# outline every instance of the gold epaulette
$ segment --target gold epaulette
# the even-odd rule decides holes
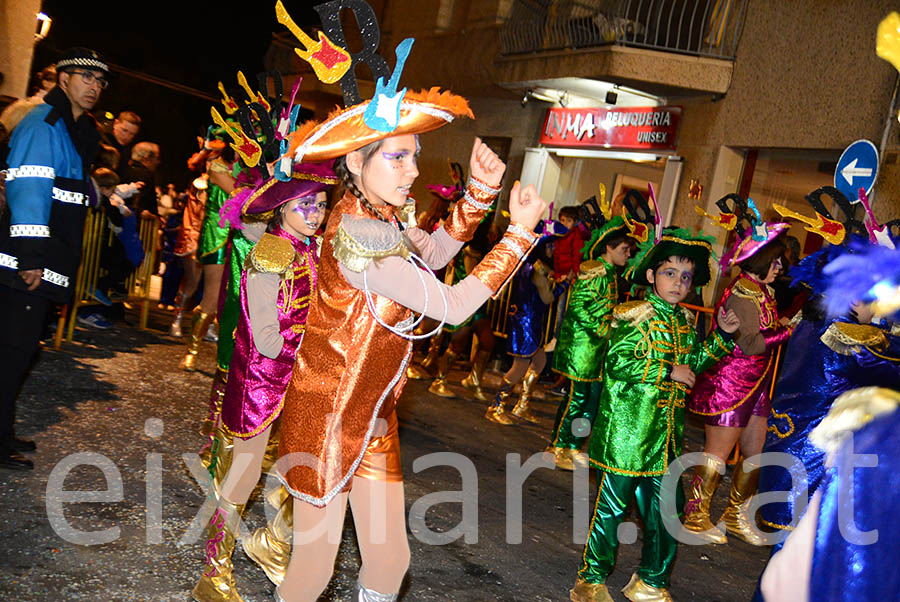
[[[613,317],[614,327],[622,323],[627,322],[638,324],[644,322],[655,315],[655,310],[650,302],[645,300],[637,300],[623,303],[616,306],[613,311]]]
[[[870,325],[853,324],[844,322],[833,322],[820,337],[821,342],[837,353],[844,355],[851,355],[860,351],[861,347],[870,347],[879,351],[884,349],[889,344],[884,331],[877,327]]]
[[[581,263],[577,277],[580,280],[592,279],[605,276],[607,272],[605,265],[601,262],[596,260],[589,260]]]
[[[333,254],[337,261],[353,272],[363,272],[373,260],[391,256],[410,257],[410,251],[399,230],[391,224],[375,219],[343,215],[333,240]]]
[[[417,227],[416,212],[416,201],[411,197],[407,197],[407,202],[401,208],[396,211],[399,220],[408,228]]]
[[[877,387],[864,387],[845,392],[836,398],[828,413],[819,425],[810,432],[809,441],[819,448],[829,453],[837,450],[847,435],[859,429],[879,416],[895,411],[900,403],[900,393],[889,389]]]
[[[244,269],[252,268],[259,272],[266,273],[275,273],[282,274],[288,270],[295,258],[296,252],[289,240],[269,233],[264,233],[258,243],[252,248],[244,262]]]
[[[695,313],[688,309],[680,305],[679,307],[689,324],[694,325],[696,318]]]
[[[747,278],[741,277],[735,284],[732,290],[734,294],[740,297],[759,300],[763,300],[765,297],[764,293],[757,283]]]

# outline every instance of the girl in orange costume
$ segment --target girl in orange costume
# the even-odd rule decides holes
[[[386,131],[371,127],[363,115],[370,101],[343,110],[317,126],[296,132],[293,147],[295,160],[314,161],[339,157],[335,168],[345,185],[345,195],[332,211],[324,237],[319,268],[319,282],[284,403],[281,448],[277,470],[294,500],[294,544],[291,562],[275,598],[288,602],[316,600],[330,582],[348,500],[353,512],[362,559],[356,599],[364,602],[396,600],[409,560],[395,405],[405,383],[415,326],[414,311],[444,322],[461,323],[508,281],[536,239],[533,230],[546,206],[532,187],[514,186],[510,196],[511,223],[500,243],[457,285],[448,287],[418,267],[412,260],[436,270],[446,264],[470,237],[496,197],[506,165],[478,139],[473,146],[467,192],[443,225],[431,235],[414,226],[414,202],[407,196],[418,173],[416,158],[419,148],[417,134],[436,129],[458,116],[473,116],[464,99],[434,90],[418,94],[405,93],[395,128]]]

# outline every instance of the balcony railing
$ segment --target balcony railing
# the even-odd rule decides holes
[[[701,56],[733,60],[746,13],[747,0],[514,0],[508,19],[501,30],[502,55],[513,55],[551,50],[617,45],[638,47]]]

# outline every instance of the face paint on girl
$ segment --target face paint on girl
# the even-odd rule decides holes
[[[358,184],[365,197],[375,206],[387,204],[399,207],[406,203],[413,183],[418,175],[417,160],[419,145],[417,135],[401,135],[386,139],[381,147],[362,168]]]
[[[323,191],[314,196],[297,198],[286,203],[282,215],[282,227],[290,233],[298,237],[309,237],[314,235],[323,221],[327,205],[327,194]]]

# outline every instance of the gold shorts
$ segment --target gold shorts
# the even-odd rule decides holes
[[[403,481],[400,454],[398,428],[398,422],[396,411],[392,411],[386,419],[387,428],[383,435],[371,439],[354,476],[367,479],[394,482],[399,482]],[[376,424],[376,434],[380,430]]]

